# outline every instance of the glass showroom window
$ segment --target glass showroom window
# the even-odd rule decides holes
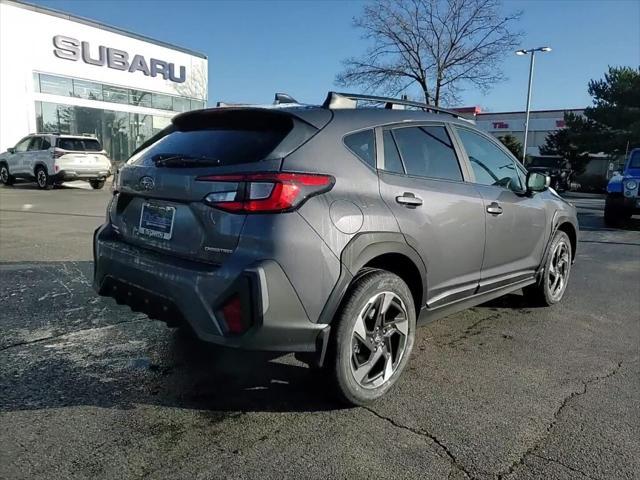
[[[136,90],[130,90],[130,96],[131,104],[136,106],[151,107],[152,105],[152,94],[151,92]]]
[[[161,129],[170,124],[169,118],[133,113],[115,111],[84,107],[64,105],[46,102],[35,102],[37,118],[37,129],[39,133],[54,132],[74,134],[89,134],[97,136],[114,162],[125,162],[133,151]]]
[[[205,103],[204,101],[194,100],[190,100],[190,109],[192,110],[201,109],[205,108]]]
[[[86,81],[73,79],[73,90],[74,96],[81,98],[93,100],[103,100],[102,84]]]
[[[165,95],[152,93],[152,102],[153,108],[165,110],[173,110],[172,97]]]
[[[128,89],[116,87],[111,86],[103,85],[103,90],[104,100],[110,102],[126,104],[130,103],[129,102],[129,94]]]
[[[69,96],[73,96],[73,83],[71,79],[42,74],[40,74],[40,89],[41,93],[52,94],[56,95]]]
[[[185,112],[190,110],[190,101],[188,98],[178,97],[174,97],[173,100],[173,110],[177,112]]]

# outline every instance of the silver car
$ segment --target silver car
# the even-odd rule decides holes
[[[301,105],[281,94],[274,106],[216,108],[179,114],[171,125],[140,148],[120,171],[105,223],[95,232],[95,287],[98,292],[174,326],[188,326],[201,340],[231,347],[292,352],[310,364],[327,370],[340,399],[352,404],[365,404],[388,392],[404,370],[413,346],[417,324],[523,289],[530,302],[551,306],[563,298],[576,252],[578,226],[575,209],[550,188],[547,176],[528,172],[498,141],[475,128],[473,124],[451,112],[422,104],[391,99],[331,92],[323,106]]]
[[[111,174],[111,162],[98,139],[92,136],[82,136],[51,133],[30,134],[19,141],[16,145],[0,155],[0,184],[11,185],[18,179],[35,181],[39,189],[48,189],[65,181],[80,180],[88,181],[93,189],[102,189],[106,180]]]

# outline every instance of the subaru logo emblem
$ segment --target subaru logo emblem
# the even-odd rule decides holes
[[[139,181],[139,185],[142,190],[149,191],[154,189],[155,183],[153,178],[149,176],[142,176]]]

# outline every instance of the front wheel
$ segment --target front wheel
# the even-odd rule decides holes
[[[53,187],[53,183],[52,178],[48,176],[46,168],[42,166],[38,166],[35,171],[36,181],[37,185],[39,189],[49,189]]]
[[[90,180],[89,182],[93,190],[94,189],[101,189],[103,188],[105,184],[105,180]]]
[[[570,240],[568,236],[565,232],[559,230],[555,234],[550,247],[541,276],[537,283],[523,289],[525,296],[536,305],[545,306],[550,306],[559,302],[565,293],[569,278],[571,268],[572,256],[572,249]]]
[[[396,275],[386,271],[378,270],[365,275],[356,281],[335,321],[335,328],[330,345],[330,363],[328,367],[331,379],[341,400],[352,405],[361,405],[369,403],[384,395],[396,382],[407,364],[414,343],[416,323],[416,314],[412,295],[405,282]]]

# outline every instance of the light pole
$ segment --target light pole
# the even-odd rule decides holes
[[[526,109],[526,118],[525,123],[522,162],[524,164],[526,156],[530,110],[530,106],[532,83],[534,64],[535,52],[539,51],[542,52],[548,52],[552,50],[550,47],[536,47],[538,48],[527,49],[523,49],[516,51],[516,55],[523,56],[531,53],[528,86]]]

